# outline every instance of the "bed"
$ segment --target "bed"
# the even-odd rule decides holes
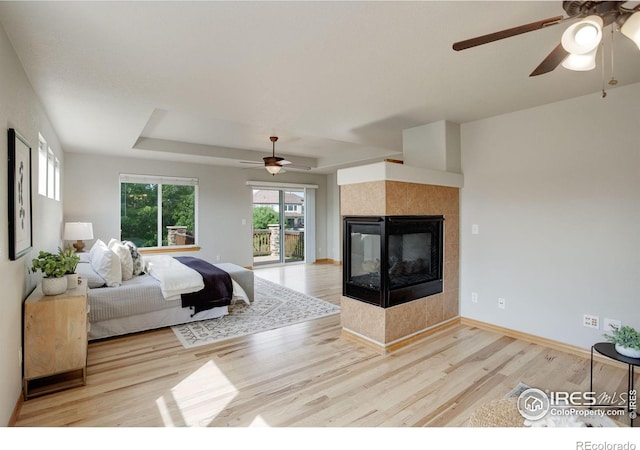
[[[88,282],[89,324],[88,340],[94,340],[202,320],[223,317],[229,313],[228,306],[235,302],[252,302],[254,298],[254,279],[252,271],[230,263],[223,263],[211,265],[230,276],[232,288],[231,299],[214,303],[221,305],[202,310],[192,307],[184,306],[180,290],[189,291],[182,286],[178,286],[177,292],[169,292],[166,282],[150,269],[154,260],[169,264],[167,272],[172,273],[181,284],[187,277],[181,276],[176,267],[182,270],[179,258],[159,259],[155,256],[140,258],[146,262],[141,267],[139,273],[119,282],[114,282],[110,274],[103,270],[105,265],[100,258],[95,256],[93,247],[91,253],[83,255],[75,271]],[[190,292],[202,293],[194,284]],[[119,260],[110,256],[113,268]],[[196,258],[189,258],[193,260],[202,261]]]

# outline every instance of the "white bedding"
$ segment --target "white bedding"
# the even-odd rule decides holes
[[[194,314],[191,308],[182,307],[179,294],[175,300],[167,300],[161,286],[161,281],[148,274],[138,275],[116,287],[105,287],[104,281],[93,269],[91,263],[83,262],[77,266],[84,266],[80,272],[82,278],[93,282],[88,293],[90,327],[89,334],[90,340],[115,336],[201,320],[221,317],[229,313],[228,306],[214,308]],[[231,275],[233,290],[232,304],[241,301],[250,304],[254,297],[254,281],[253,272],[230,263],[220,263],[215,266]],[[202,281],[202,276],[196,271],[199,281],[195,282],[195,277],[191,277],[191,284],[177,279],[183,271],[171,261],[166,261],[153,255],[144,258],[153,263],[156,274],[164,272],[165,276],[170,266],[176,270],[165,278],[165,288],[179,286],[178,290],[191,290]],[[190,270],[190,268],[175,260],[179,264]]]
[[[201,274],[178,261],[174,258],[166,255],[150,255],[144,257],[145,265],[145,272],[154,278],[159,281],[161,290],[165,299],[169,301],[180,299],[180,295],[199,291],[204,288],[204,283]]]

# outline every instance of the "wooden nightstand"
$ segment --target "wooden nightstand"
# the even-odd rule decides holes
[[[87,280],[82,280],[77,288],[69,290],[62,294],[54,296],[47,296],[42,293],[40,284],[24,302],[24,371],[23,388],[25,400],[39,395],[86,384],[87,340]]]

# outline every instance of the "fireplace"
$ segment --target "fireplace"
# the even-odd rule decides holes
[[[344,245],[343,296],[386,308],[442,292],[443,288],[443,238],[444,216],[348,216],[344,219]]]

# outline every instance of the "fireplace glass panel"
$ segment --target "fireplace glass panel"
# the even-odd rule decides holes
[[[431,233],[411,233],[409,234],[393,234],[389,236],[388,268],[390,289],[412,285],[435,279],[438,274],[432,274],[431,267]]]
[[[357,286],[378,290],[380,289],[381,275],[381,230],[379,225],[353,224],[350,228],[350,244],[351,254],[350,265],[351,283]]]

